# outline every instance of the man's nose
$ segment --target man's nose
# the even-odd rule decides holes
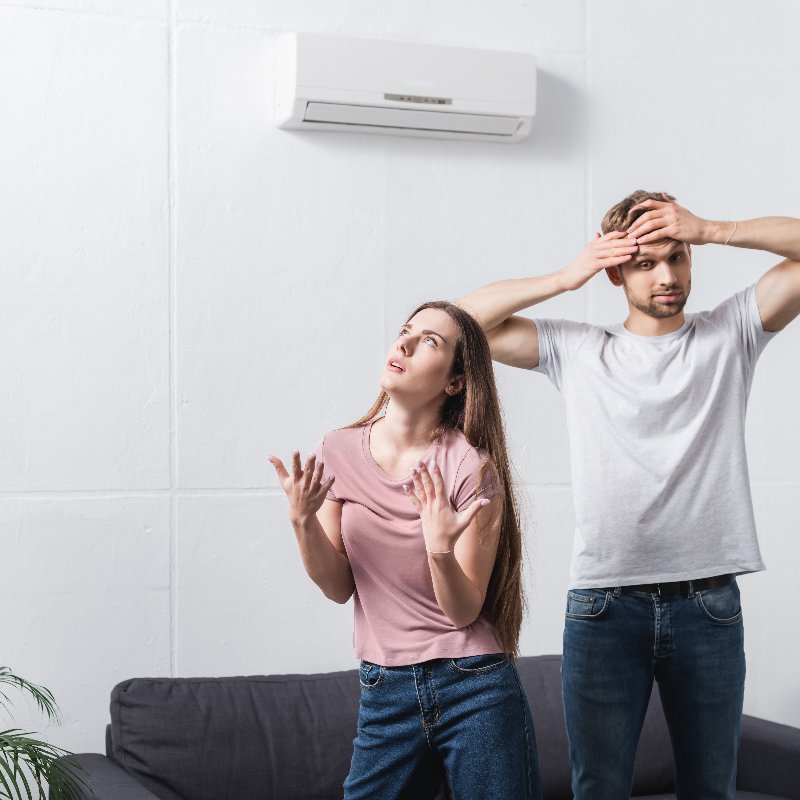
[[[676,275],[670,264],[665,262],[660,264],[658,268],[659,270],[658,277],[661,284],[669,286],[677,282]]]

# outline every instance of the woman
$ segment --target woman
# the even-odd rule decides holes
[[[302,469],[299,453],[294,453],[291,474],[277,457],[269,456],[289,500],[290,516],[306,571],[327,597],[343,604],[355,593],[355,650],[360,662],[361,698],[357,736],[344,794],[346,800],[424,799],[433,796],[444,764],[454,800],[539,798],[540,794],[533,725],[514,664],[522,613],[521,538],[489,348],[485,336],[473,318],[453,303],[431,302],[415,310],[391,347],[380,381],[382,391],[370,411],[352,426],[328,433]]]

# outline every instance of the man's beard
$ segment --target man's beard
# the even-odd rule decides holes
[[[689,281],[686,291],[681,293],[681,295],[672,302],[657,302],[651,297],[645,300],[633,294],[628,288],[627,284],[623,285],[627,300],[634,307],[643,313],[654,318],[668,318],[679,314],[683,309],[687,301],[689,293],[691,289],[691,281]]]

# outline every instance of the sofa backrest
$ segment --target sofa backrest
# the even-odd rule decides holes
[[[356,725],[360,684],[356,670],[326,674],[208,679],[132,679],[115,686],[111,699],[111,758],[162,800],[222,800],[230,797],[245,800],[336,800],[342,797],[342,784],[348,771]]]
[[[349,765],[356,728],[359,688],[357,670],[325,674],[218,678],[130,679],[114,688],[111,699],[111,739],[109,756],[162,800],[340,800]],[[561,698],[560,655],[518,658],[517,666],[532,707],[545,800],[567,800],[571,798],[567,740]],[[634,795],[658,794],[672,789],[671,747],[656,691],[646,718],[637,763]],[[598,736],[614,736],[614,731],[598,731]]]

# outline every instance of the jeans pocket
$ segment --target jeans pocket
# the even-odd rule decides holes
[[[379,685],[383,678],[385,671],[385,667],[361,659],[359,667],[359,679],[362,690],[373,690]]]
[[[495,653],[493,654],[486,654],[450,659],[450,664],[457,672],[475,675],[487,673],[503,667],[511,661],[511,656],[506,653]]]
[[[568,591],[567,603],[565,615],[567,619],[586,620],[592,620],[601,617],[607,610],[611,603],[611,592],[603,589],[581,589]]]
[[[713,623],[725,625],[734,624],[740,621],[742,617],[739,588],[735,580],[726,586],[704,590],[696,594],[696,602],[704,617]]]

